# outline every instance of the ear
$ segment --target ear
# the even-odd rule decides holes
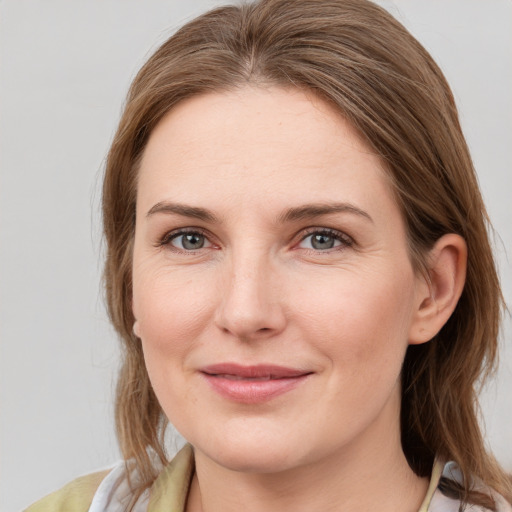
[[[132,312],[135,318],[134,323],[132,327],[132,330],[134,334],[137,338],[140,338],[140,326],[135,314],[134,307],[134,303],[133,298],[132,296],[131,304]]]
[[[428,264],[428,279],[422,276],[418,276],[418,283],[416,291],[414,316],[409,334],[409,344],[415,344],[426,343],[436,335],[451,316],[463,291],[466,276],[467,254],[467,247],[463,238],[455,234],[447,234],[440,238],[429,253],[427,260]]]
[[[136,319],[133,325],[133,331],[134,335],[138,338],[140,338],[140,328],[139,323]]]

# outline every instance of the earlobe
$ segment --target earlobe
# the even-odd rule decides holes
[[[132,328],[133,334],[138,338],[140,338],[140,327],[138,319],[137,321],[137,316],[135,313],[135,307],[133,303],[133,296],[132,298],[132,311],[134,318],[134,320]]]
[[[135,318],[132,328],[133,334],[138,338],[140,338],[140,326],[135,314],[135,311],[133,298],[132,296],[131,304],[132,312]]]
[[[428,280],[422,277],[422,281],[418,284],[414,316],[409,335],[409,344],[419,344],[427,342],[437,334],[448,320],[455,309],[463,290],[466,276],[467,254],[467,245],[461,236],[452,233],[443,236],[436,243],[428,255]]]
[[[139,323],[136,319],[133,325],[133,331],[134,335],[138,338],[140,338],[140,330]]]

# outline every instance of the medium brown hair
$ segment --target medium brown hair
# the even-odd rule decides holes
[[[512,494],[510,483],[496,461],[486,452],[477,417],[477,387],[494,367],[497,353],[497,339],[503,302],[487,231],[488,221],[469,152],[460,127],[454,99],[443,74],[424,48],[385,10],[366,0],[263,0],[255,3],[218,8],[188,23],[159,48],[139,72],[130,89],[127,102],[107,160],[103,194],[103,217],[107,251],[105,270],[106,293],[110,317],[123,342],[123,361],[117,385],[116,418],[118,439],[125,459],[134,459],[142,478],[137,495],[156,478],[148,449],[154,451],[165,464],[164,432],[168,423],[151,386],[144,362],[140,341],[132,334],[132,248],[135,225],[137,168],[151,131],[168,111],[185,98],[204,93],[231,90],[251,83],[299,88],[314,92],[348,119],[386,164],[406,225],[412,263],[418,272],[429,272],[425,256],[439,238],[446,233],[461,234],[469,247],[466,285],[454,313],[436,337],[428,343],[409,347],[403,364],[401,421],[403,450],[412,469],[420,476],[429,476],[434,457],[456,461],[465,477],[462,486],[444,482],[445,492],[468,501],[493,507],[493,499],[472,490],[472,477],[476,477],[511,500]]]

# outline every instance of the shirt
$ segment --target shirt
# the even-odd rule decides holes
[[[46,497],[27,508],[24,512],[124,512],[130,497],[130,491],[127,481],[126,467],[123,460],[110,471],[90,474],[75,480],[60,490]],[[135,505],[134,512],[184,512],[191,481],[194,473],[194,459],[192,447],[187,444],[173,459],[167,466],[163,467],[151,487],[144,492]],[[458,512],[461,501],[445,497],[438,487],[441,476],[460,481],[460,472],[455,464],[435,461],[428,490],[418,512]],[[499,494],[492,492],[496,504],[497,512],[512,512],[512,506]],[[473,512],[487,512],[489,510],[472,504],[467,510]],[[136,472],[132,469],[131,478],[136,479]]]

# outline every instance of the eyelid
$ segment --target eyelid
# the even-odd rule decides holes
[[[344,248],[353,246],[355,242],[353,238],[344,232],[333,228],[323,227],[317,226],[319,227],[312,227],[304,229],[299,235],[300,237],[298,241],[295,245],[295,247],[307,238],[312,235],[321,234],[333,237],[340,241],[341,245],[331,249],[327,249],[322,251],[311,248],[309,250],[317,252],[328,252],[334,250],[339,250]]]
[[[216,245],[212,240],[212,235],[208,231],[203,228],[192,226],[186,226],[188,227],[177,228],[167,232],[156,241],[155,246],[158,247],[162,247],[171,246],[171,241],[181,235],[194,234],[198,234],[205,237],[212,246]],[[180,248],[173,247],[173,250],[180,252]],[[193,253],[197,251],[189,250],[191,251],[183,251],[181,252]]]
[[[341,242],[341,246],[336,246],[336,248],[328,249],[321,251],[313,249],[309,250],[316,252],[327,252],[353,246],[355,242],[353,238],[344,232],[336,229],[323,226],[313,226],[302,230],[293,237],[297,240],[294,244],[294,248],[304,240],[310,236],[316,234],[321,234],[333,237]],[[207,239],[211,246],[207,248],[218,246],[214,241],[214,237],[204,228],[193,226],[187,226],[170,230],[158,239],[154,245],[157,247],[165,247],[171,245],[171,241],[181,235],[192,234],[199,234]],[[191,254],[204,248],[202,248],[195,251],[192,250],[182,251]],[[173,250],[180,252],[179,248],[173,247]]]

